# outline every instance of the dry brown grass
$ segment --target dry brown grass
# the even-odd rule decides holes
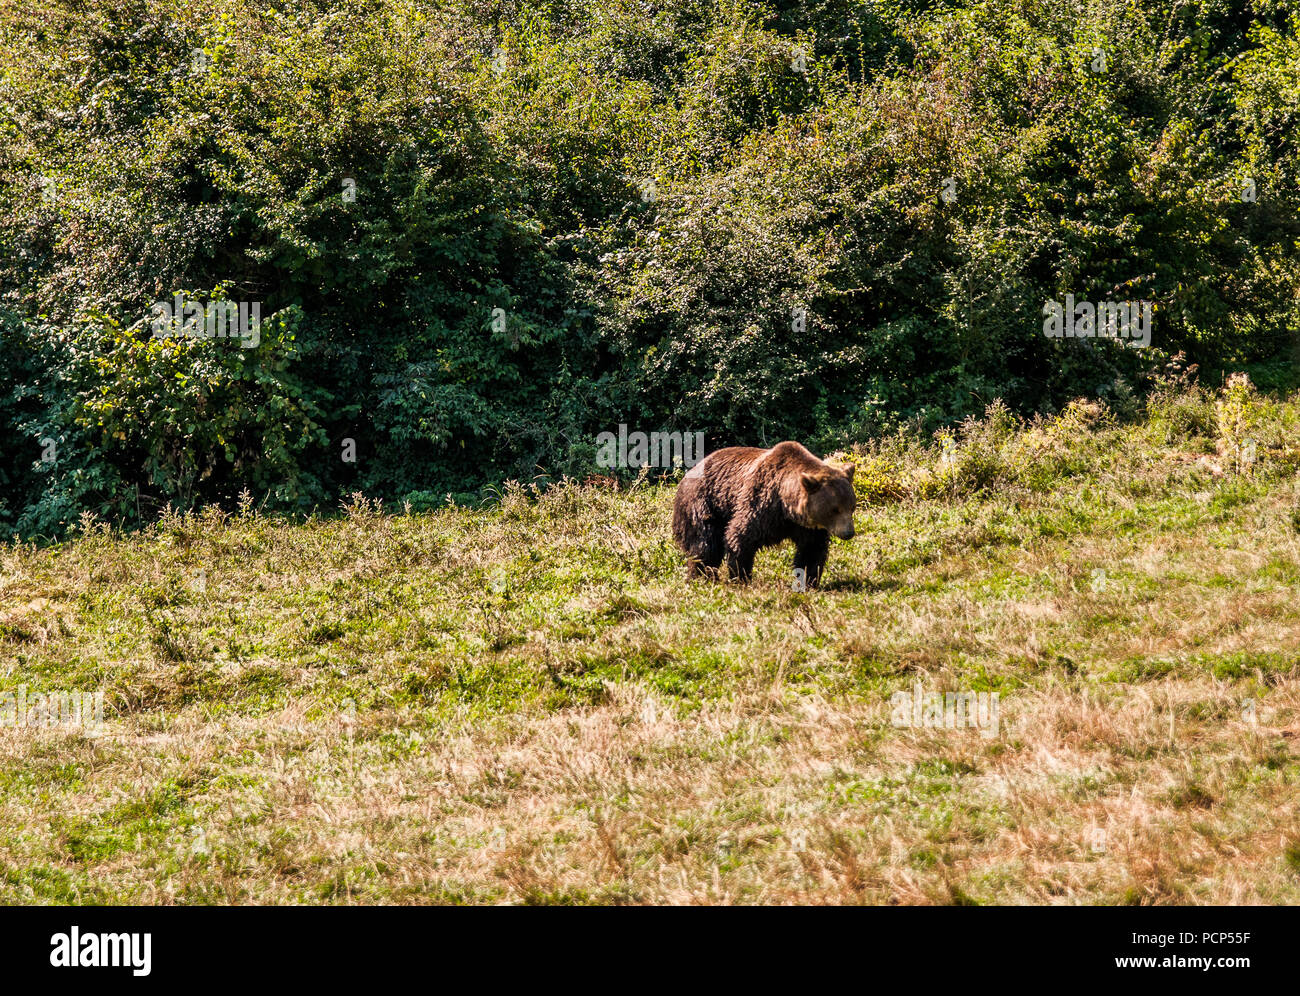
[[[0,549],[0,688],[105,690],[108,722],[98,738],[65,729],[0,729],[0,901],[187,903],[1293,903],[1299,901],[1300,549],[1290,468],[1216,479],[1159,455],[1139,429],[1111,429],[1095,445],[1096,473],[1037,490],[1014,485],[947,500],[909,499],[863,511],[857,541],[834,548],[826,590],[801,596],[788,589],[788,550],[764,553],[751,588],[680,583],[681,562],[666,540],[669,490],[565,487],[538,499],[511,489],[496,509],[388,516],[360,503],[340,518],[297,525],[254,516],[171,517],[143,535],[123,538],[93,527],[64,547]],[[919,685],[925,692],[998,691],[999,731],[894,728],[889,696]]]

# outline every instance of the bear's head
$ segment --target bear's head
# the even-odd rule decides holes
[[[802,507],[798,516],[806,527],[825,529],[838,539],[847,540],[854,536],[853,517],[856,505],[856,497],[852,482],[854,468],[853,464],[839,465],[827,464],[824,469],[801,473],[802,493]]]

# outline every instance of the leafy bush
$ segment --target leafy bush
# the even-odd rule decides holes
[[[163,506],[231,505],[245,488],[270,507],[306,512],[358,489],[386,500],[429,505],[500,482],[587,473],[594,434],[614,426],[706,432],[709,447],[800,438],[823,451],[960,425],[959,459],[916,486],[933,495],[997,486],[1018,474],[995,426],[1100,395],[1120,417],[1135,417],[1148,387],[1152,423],[1171,440],[1218,436],[1209,395],[1162,388],[1160,366],[1181,351],[1212,374],[1249,369],[1279,390],[1295,384],[1294,302],[1300,298],[1298,15],[1276,0],[1162,0],[1148,5],[992,0],[732,4],[706,0],[522,3],[275,0],[37,0],[0,14],[0,333],[0,528],[56,536],[89,507],[119,522],[150,518]],[[178,294],[261,303],[267,333],[259,347],[150,338],[150,305]],[[1043,304],[1065,297],[1153,302],[1155,349],[1043,336]],[[892,499],[884,467],[863,500]]]
[[[865,506],[894,503],[908,497],[908,489],[900,466],[888,457],[879,455],[856,455],[848,458],[855,466],[853,482],[858,503]]]

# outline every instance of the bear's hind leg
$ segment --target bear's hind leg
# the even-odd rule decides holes
[[[709,580],[717,580],[724,553],[724,543],[721,529],[711,522],[706,522],[696,528],[687,548],[687,579],[702,577]]]
[[[729,535],[726,544],[726,558],[731,582],[749,583],[752,578],[753,568],[756,552],[755,546],[745,541],[743,537]]]
[[[727,555],[728,568],[731,580],[741,583],[749,583],[752,577],[755,552],[751,550],[747,551],[743,550],[735,551],[728,550]]]
[[[702,496],[699,481],[688,477],[680,484],[674,503],[672,533],[680,549],[687,555],[686,579],[701,577],[716,579],[723,556],[725,520],[721,521]]]
[[[687,578],[702,577],[708,580],[718,580],[720,572],[720,566],[723,558],[724,552],[720,538],[715,538],[713,542],[701,548],[698,553],[688,555]]]

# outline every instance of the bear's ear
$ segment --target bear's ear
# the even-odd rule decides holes
[[[847,478],[851,481],[853,480],[855,469],[855,464],[851,463],[848,463],[841,466]]]
[[[801,477],[804,488],[810,493],[816,492],[822,485],[822,481],[814,475],[802,472]]]

